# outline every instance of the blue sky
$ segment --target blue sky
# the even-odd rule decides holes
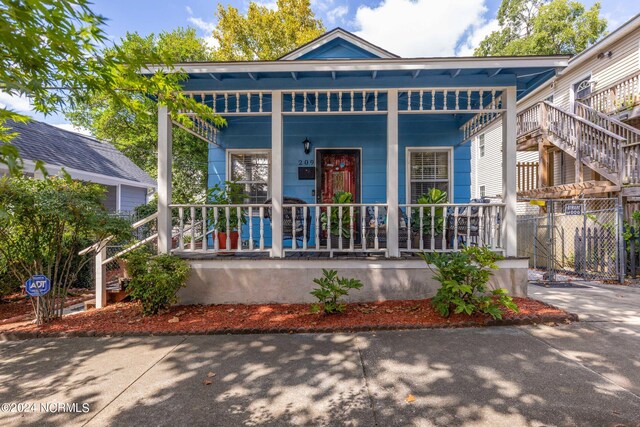
[[[471,55],[478,43],[497,26],[495,15],[502,0],[311,0],[312,9],[323,21],[326,28],[342,27],[390,51],[405,57]],[[203,38],[209,37],[216,22],[215,15],[218,2],[209,0],[94,0],[93,9],[108,19],[106,31],[112,40],[118,40],[128,31],[149,34],[186,26],[194,27]],[[633,0],[600,0],[603,15],[609,22],[609,30],[614,29],[639,12],[640,6]],[[29,100],[12,98],[0,93],[0,104],[22,112],[29,112]],[[36,115],[36,119],[67,127],[65,118],[59,115],[47,117]],[[229,4],[246,11],[249,0],[232,0],[220,2],[224,5]],[[269,7],[275,7],[275,0],[260,0],[257,2]],[[596,0],[583,0],[584,5],[591,6]]]

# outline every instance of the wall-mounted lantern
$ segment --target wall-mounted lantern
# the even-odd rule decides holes
[[[304,152],[305,154],[309,154],[310,153],[310,149],[311,143],[308,139],[309,138],[305,138],[304,142],[303,140],[302,143],[304,148]]]

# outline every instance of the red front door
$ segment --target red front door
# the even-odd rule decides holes
[[[359,203],[360,199],[360,150],[317,150],[317,162],[319,174],[316,183],[316,196],[318,203],[332,203],[334,195],[339,192],[350,192],[353,196],[353,203]]]

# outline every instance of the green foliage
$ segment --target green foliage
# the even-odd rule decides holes
[[[246,196],[244,192],[244,186],[236,182],[225,181],[224,184],[218,183],[213,186],[208,192],[207,199],[210,203],[217,205],[225,205],[242,204]],[[239,224],[246,224],[246,215],[243,209],[240,210],[240,217],[238,217],[236,208],[230,208],[228,222],[230,231],[235,231],[239,229]],[[218,218],[216,222],[213,210],[209,214],[209,220],[213,222],[218,231],[225,233],[227,232],[227,217],[225,209],[218,209]]]
[[[89,129],[94,136],[115,146],[153,177],[157,177],[157,131],[158,109],[156,102],[142,93],[136,92],[122,93],[115,97],[108,91],[102,91],[89,96],[75,96],[65,110],[65,115],[74,125]],[[172,169],[172,198],[175,203],[203,203],[207,186],[207,165],[208,145],[179,127],[173,127]],[[154,55],[167,58],[174,63],[212,60],[211,52],[202,38],[198,37],[194,29],[179,28],[170,32],[164,32],[142,36],[136,33],[128,33],[119,43],[117,48],[131,56],[139,52],[150,52]],[[128,103],[135,103],[138,108],[131,109]],[[120,97],[127,97],[127,102],[123,103]],[[106,53],[116,48],[107,48]]]
[[[502,319],[501,306],[517,312],[518,308],[505,289],[499,288],[487,293],[487,284],[492,274],[492,269],[498,269],[496,262],[503,258],[487,248],[471,247],[465,247],[460,252],[446,253],[423,253],[419,254],[434,274],[434,278],[442,284],[436,295],[431,302],[441,315],[447,317],[451,314],[451,310],[457,314],[463,313],[471,315],[477,312],[487,314],[496,319]],[[432,270],[432,264],[436,269]]]
[[[15,283],[23,283],[28,278],[37,274],[44,274],[51,279],[52,291],[41,299],[41,312],[37,313],[37,321],[42,323],[61,315],[68,287],[76,283],[84,268],[93,258],[89,255],[78,257],[78,252],[85,248],[88,242],[101,242],[102,246],[106,245],[105,239],[109,236],[125,241],[130,237],[130,229],[127,222],[109,215],[101,203],[104,197],[104,188],[98,185],[72,181],[68,176],[62,177],[48,176],[41,180],[21,176],[0,178],[0,260],[7,260],[5,273],[11,276]]]
[[[331,210],[330,219],[330,225],[329,222],[329,216],[326,211],[321,213],[321,229],[326,231],[329,226],[331,235],[337,236],[341,236],[344,238],[350,238],[350,233],[351,219],[349,215],[349,207],[337,207],[333,206]],[[343,205],[353,203],[353,195],[349,192],[341,192],[334,193],[333,203]],[[342,227],[340,227],[340,212],[342,212]]]
[[[605,33],[607,21],[600,17],[600,3],[596,2],[588,11],[581,2],[572,0],[503,0],[498,12],[498,21],[501,28],[488,35],[474,52],[475,56],[502,56],[567,54],[571,55],[579,53],[598,40]]]
[[[166,254],[154,255],[144,249],[133,251],[126,255],[126,267],[131,280],[127,286],[127,290],[132,299],[140,301],[142,306],[143,315],[153,315],[177,302],[176,292],[186,285],[190,269],[187,262],[175,256]]]
[[[153,95],[161,105],[167,106],[174,120],[190,128],[193,124],[192,119],[179,111],[191,111],[219,126],[223,126],[226,122],[213,112],[211,108],[190,98],[180,91],[186,75],[173,68],[176,58],[174,49],[161,50],[150,50],[141,45],[130,49],[124,49],[116,45],[100,51],[108,39],[104,31],[105,19],[90,10],[90,0],[0,0],[0,92],[11,96],[27,96],[36,111],[47,114],[63,110],[70,103],[76,105],[85,103],[97,96],[107,97],[124,115],[149,114],[149,104],[146,95]],[[6,143],[15,135],[7,124],[9,120],[25,120],[25,116],[10,111],[3,107],[0,111],[0,142]],[[0,162],[9,163],[15,171],[16,162],[13,153],[0,152]],[[150,75],[140,73],[150,64],[162,64],[166,69]]]
[[[313,282],[320,286],[314,289],[311,294],[318,299],[319,303],[313,304],[311,310],[314,314],[323,310],[325,314],[343,313],[347,305],[340,298],[347,295],[351,289],[360,289],[363,285],[361,281],[357,279],[341,277],[337,277],[337,271],[333,270],[327,270],[323,269],[323,277],[314,279]]]
[[[213,35],[219,46],[214,52],[215,59],[221,61],[262,60],[274,60],[323,34],[325,30],[320,20],[316,18],[310,6],[310,0],[276,0],[277,9],[271,9],[254,1],[249,2],[246,15],[242,15],[237,8],[228,5],[226,9],[219,3],[216,15],[218,23]]]
[[[441,235],[444,227],[444,214],[446,207],[435,208],[433,214],[430,208],[423,208],[423,221],[422,234],[427,235],[432,235],[432,221],[433,225],[434,235]],[[431,188],[429,192],[421,196],[417,199],[417,203],[427,205],[447,203],[447,193],[437,188]],[[419,232],[420,230],[420,208],[414,207],[411,212],[412,230]]]
[[[634,211],[628,221],[625,221],[624,226],[623,237],[626,242],[640,237],[640,211]]]

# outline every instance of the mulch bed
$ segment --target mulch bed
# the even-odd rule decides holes
[[[140,307],[137,303],[129,302],[115,304],[100,310],[94,310],[66,316],[47,325],[19,324],[0,332],[0,338],[11,339],[58,336],[94,336],[204,334],[336,332],[395,329],[406,329],[528,324],[578,321],[577,316],[536,300],[525,298],[513,298],[520,310],[519,314],[506,310],[502,320],[494,320],[486,315],[452,315],[445,319],[435,311],[428,299],[348,304],[345,313],[332,315],[311,314],[309,304],[223,305],[206,305],[174,306],[165,312],[155,316],[142,317]]]
[[[29,297],[24,293],[16,293],[0,298],[0,326],[14,323],[18,321],[33,319],[34,311],[32,303]],[[84,289],[73,289],[67,297],[65,303],[65,307],[67,307],[93,298],[94,296],[91,291]]]

